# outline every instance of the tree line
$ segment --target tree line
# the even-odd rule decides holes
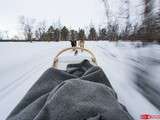
[[[75,29],[70,29],[65,26],[53,27],[55,26],[51,25],[48,28],[45,23],[46,22],[42,22],[37,26],[39,27],[34,28],[35,20],[26,18],[25,17],[21,17],[20,19],[20,23],[22,32],[25,39],[25,40],[32,41],[36,40],[43,41],[62,41],[79,40],[94,40],[92,41],[101,40],[106,40],[110,39],[108,37],[110,31],[106,28],[99,28],[99,30],[96,30],[96,28],[92,26],[93,27],[90,27],[89,31],[84,30],[86,29],[73,30]],[[18,39],[18,37],[14,38],[17,39]],[[86,34],[87,33],[89,34]]]
[[[138,24],[137,24],[133,26],[130,24],[128,24],[125,28],[125,29],[120,31],[120,28],[118,24],[116,23],[109,24],[108,26],[103,28],[99,28],[98,30],[94,27],[90,27],[89,31],[82,29],[76,30],[67,28],[66,26],[60,27],[49,26],[48,28],[44,25],[43,24],[33,31],[33,27],[29,25],[24,25],[23,32],[23,33],[25,40],[32,41],[36,40],[39,41],[61,41],[80,40],[85,40],[100,41],[98,40],[116,41],[120,40],[125,41],[134,41],[151,42],[155,41],[160,42],[160,30],[155,27],[158,27],[157,25],[153,25],[153,26],[157,26],[152,28],[150,28],[150,24],[156,24],[153,22],[145,24],[145,22],[149,22],[146,20],[143,24],[138,26]],[[18,36],[17,38],[14,39],[18,39]]]
[[[135,36],[143,41],[156,41],[156,40],[160,42],[160,8],[159,6],[156,10],[155,7],[155,0],[143,0],[144,9],[143,14],[143,19],[142,23],[139,27],[135,35],[137,35]]]
[[[80,40],[82,39],[85,40],[99,41],[98,40],[117,41],[119,40],[126,41],[135,41],[139,40],[145,42],[151,42],[155,41],[160,42],[160,36],[158,33],[160,32],[158,26],[159,24],[155,22],[153,22],[154,20],[153,18],[148,20],[149,19],[145,19],[143,23],[140,25],[136,24],[133,26],[134,25],[128,23],[124,28],[125,29],[121,29],[118,23],[119,22],[112,22],[108,23],[107,27],[100,28],[97,30],[94,26],[90,27],[89,31],[88,31],[84,29],[74,30],[75,29],[70,29],[65,26],[53,27],[55,26],[51,25],[48,28],[45,23],[46,22],[43,22],[39,23],[38,27],[34,28],[34,20],[25,18],[23,16],[20,21],[22,33],[23,33],[25,40],[32,41],[36,40],[37,41],[61,41]],[[18,36],[17,38],[14,39],[18,39]],[[145,13],[148,14],[150,13]]]
[[[101,40],[116,41],[120,40],[125,41],[133,41],[154,42],[160,42],[160,7],[156,8],[155,7],[155,0],[141,0],[142,2],[140,6],[144,7],[143,8],[142,12],[140,15],[136,15],[142,17],[142,20],[138,23],[134,24],[130,22],[130,4],[131,4],[130,0],[120,0],[122,5],[119,11],[120,11],[119,16],[125,20],[125,25],[121,26],[121,20],[119,23],[119,18],[113,19],[113,16],[109,8],[108,0],[101,0],[104,4],[106,9],[105,8],[107,18],[107,22],[106,27],[100,28],[95,28],[94,25],[87,30],[82,28],[82,29],[77,30],[68,28],[65,26],[60,26],[56,27],[53,25],[47,26],[45,22],[40,22],[35,28],[35,20],[33,19],[29,19],[22,16],[20,19],[21,30],[23,34],[25,40],[31,41],[35,40],[40,41],[61,41],[78,40],[82,39],[87,40],[92,40],[96,41]],[[3,36],[6,36],[0,32],[0,39],[3,39]],[[13,39],[17,40],[20,39],[19,36],[15,36]]]
[[[129,8],[130,0],[121,0],[123,5],[126,6],[124,10],[121,10],[121,17],[126,20],[125,26],[121,27],[120,23],[116,20],[112,21],[111,15],[110,15],[107,3],[107,0],[102,0],[105,4],[106,10],[106,14],[108,21],[106,27],[100,28],[97,30],[94,26],[90,27],[89,31],[82,29],[76,30],[67,28],[66,26],[60,27],[55,27],[51,26],[47,28],[44,24],[40,24],[40,26],[33,33],[33,29],[32,22],[29,22],[23,18],[21,24],[23,27],[23,32],[26,40],[34,40],[55,41],[62,41],[77,40],[81,39],[88,40],[92,40],[96,41],[101,40],[116,41],[120,40],[125,41],[133,41],[152,42],[159,42],[160,44],[160,7],[155,9],[155,0],[141,0],[143,1],[141,6],[143,6],[143,9],[141,15],[138,15],[143,18],[141,22],[140,23],[142,24],[137,23],[133,25],[129,20],[130,18],[130,12]]]
[[[139,20],[139,23],[134,24],[130,22],[130,16],[131,18],[130,12],[130,8],[131,0],[120,0],[122,4],[123,5],[119,8],[120,14],[119,12],[119,17],[114,20],[113,21],[112,14],[110,11],[109,1],[107,0],[102,0],[105,6],[106,14],[108,20],[107,27],[108,30],[107,35],[110,36],[106,38],[112,40],[118,40],[120,39],[125,41],[126,40],[134,41],[139,40],[143,42],[160,42],[160,5],[156,7],[155,8],[155,4],[159,4],[154,0],[139,0],[141,1],[139,6],[143,8],[142,11],[138,16],[142,18],[140,22]],[[120,19],[125,21],[125,26],[122,28],[120,28],[119,18]],[[119,30],[120,29],[122,30]]]

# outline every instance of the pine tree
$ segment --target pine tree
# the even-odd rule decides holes
[[[61,31],[61,38],[64,42],[64,40],[68,40],[69,31],[66,26],[64,26]]]
[[[106,28],[103,28],[99,30],[99,39],[102,40],[106,40],[107,32]]]
[[[76,31],[74,30],[70,30],[70,34],[71,40],[74,40],[72,41],[76,40]]]
[[[78,39],[81,40],[85,40],[86,38],[85,31],[82,29],[80,29],[78,35]]]
[[[54,41],[60,41],[61,39],[61,30],[58,28],[57,27],[54,31]]]
[[[46,37],[48,41],[54,41],[54,30],[53,26],[50,26],[46,34],[48,35]]]
[[[97,35],[96,31],[94,27],[92,27],[91,29],[90,27],[90,32],[88,38],[90,40],[97,40]]]
[[[118,40],[118,35],[119,37],[118,33],[119,27],[117,23],[113,23],[109,25],[108,26],[107,35],[107,39],[112,40],[110,41],[114,40]]]

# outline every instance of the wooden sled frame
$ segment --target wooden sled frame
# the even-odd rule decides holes
[[[75,50],[73,51],[77,50],[81,50],[86,52],[90,54],[91,56],[91,58],[92,62],[96,64],[97,65],[96,57],[94,55],[90,50],[80,47],[70,47],[72,48],[67,48],[60,51],[55,57],[53,63],[53,67],[56,68],[58,67],[58,57],[65,52],[71,50]]]

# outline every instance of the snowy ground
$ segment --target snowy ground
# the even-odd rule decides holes
[[[119,101],[125,105],[130,113],[136,120],[140,119],[140,115],[144,113],[155,114],[160,114],[159,100],[160,90],[159,84],[160,84],[159,77],[160,79],[160,46],[156,45],[151,45],[144,47],[137,47],[140,43],[121,43],[123,42],[115,43],[104,42],[86,42],[86,48],[90,49],[95,55],[97,59],[98,65],[102,67],[113,86],[117,93],[119,98]],[[0,43],[0,80],[0,120],[4,120],[16,105],[22,98],[30,87],[31,87],[44,71],[52,65],[53,59],[57,52],[63,48],[70,47],[69,42],[62,42],[56,43],[53,42],[49,43]],[[149,89],[150,87],[149,95],[146,93],[149,92],[145,89],[145,85],[149,82]],[[158,96],[156,97],[152,98],[154,96]]]

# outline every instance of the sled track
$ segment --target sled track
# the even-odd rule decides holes
[[[102,50],[100,51],[104,54],[102,55],[106,55],[104,56],[106,57],[119,62],[129,66],[134,69],[135,69],[135,68],[140,70],[143,71],[144,71],[143,66],[138,60],[132,57],[124,57],[122,58],[123,60],[118,59],[118,57],[110,52],[109,50],[104,47],[103,47],[99,45],[96,46]]]
[[[29,78],[35,74],[35,73],[39,71],[39,69],[42,69],[45,65],[46,62],[39,64],[33,67],[31,70],[24,73],[17,79],[12,81],[12,82],[0,89],[0,102],[2,100],[7,96],[17,89],[17,88],[23,84],[25,84],[25,81],[29,80]]]
[[[20,75],[19,76],[19,77],[6,85],[1,88],[0,89],[0,101],[1,101],[10,94],[16,90],[16,89],[24,84],[25,84],[26,81],[30,79],[28,78],[30,78],[40,70],[45,68],[48,62],[47,60],[50,58],[48,56],[50,53],[51,52],[47,53],[43,55],[41,55],[41,58],[40,56],[37,58],[36,58],[34,62],[36,63],[35,65],[31,67],[28,71],[26,71]],[[42,59],[41,60],[37,65],[37,62],[38,58],[40,58]],[[30,61],[29,59],[28,64]]]
[[[113,55],[108,49],[102,46],[98,45],[97,45],[96,51],[95,48],[91,48],[96,53],[98,62],[99,61],[102,61],[98,64],[104,69],[104,71],[109,79],[115,90],[118,94],[119,99],[121,103],[122,103],[126,106],[128,110],[135,119],[139,119],[139,115],[147,111],[146,113],[158,114],[160,111],[147,100],[142,94],[138,92],[134,83],[135,75],[134,77],[136,70],[135,72],[135,67],[136,67],[141,70],[144,70],[143,65],[139,64],[141,63],[136,63],[135,61],[131,61],[128,57],[124,56],[121,57],[123,58],[118,59],[118,56]],[[139,107],[135,108],[135,106],[137,103]],[[128,98],[132,98],[134,100],[129,100]],[[125,77],[122,76],[123,73]],[[141,101],[141,104],[138,103]],[[101,58],[98,57],[101,56]],[[116,77],[115,75],[116,73]],[[129,77],[126,77],[127,76]]]

